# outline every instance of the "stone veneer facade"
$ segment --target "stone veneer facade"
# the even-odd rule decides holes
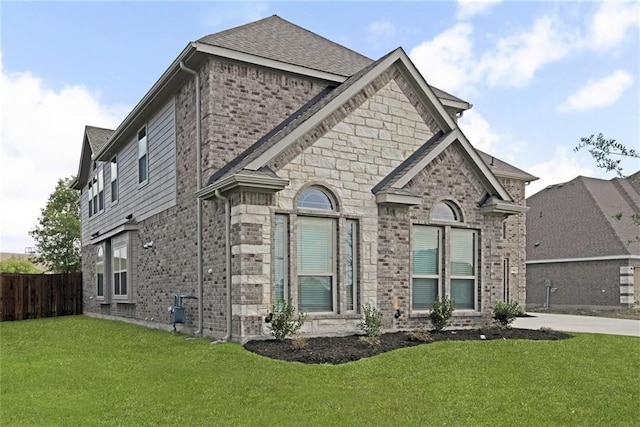
[[[299,215],[294,203],[299,192],[311,185],[321,185],[334,195],[339,208],[336,214],[340,236],[344,237],[343,224],[348,219],[358,220],[358,250],[359,304],[370,302],[383,311],[385,328],[410,328],[426,322],[426,315],[410,312],[410,236],[412,224],[429,224],[429,210],[438,200],[455,200],[464,215],[463,227],[477,229],[480,241],[478,312],[457,312],[453,326],[471,326],[487,321],[491,304],[503,297],[503,255],[511,258],[510,282],[518,300],[524,303],[524,214],[507,218],[507,237],[503,239],[503,215],[482,215],[477,204],[485,190],[458,146],[453,144],[407,185],[424,200],[419,207],[378,205],[371,189],[440,129],[397,70],[393,68],[384,73],[295,144],[273,159],[269,166],[290,185],[275,194],[238,190],[225,194],[231,206],[232,340],[242,341],[269,333],[264,320],[273,303],[273,268],[271,255],[274,214]],[[92,313],[124,317],[155,327],[169,328],[168,306],[173,303],[173,295],[197,293],[197,270],[195,146],[194,83],[190,80],[175,95],[177,205],[138,224],[136,242],[156,241],[153,250],[137,252],[136,304],[99,304],[85,297],[85,310]],[[213,58],[200,68],[202,118],[202,186],[206,185],[209,177],[325,88],[327,83]],[[203,335],[220,339],[226,333],[225,242],[224,202],[216,199],[203,202]],[[361,314],[312,315],[303,330],[310,334],[340,334],[356,332]],[[84,289],[92,291],[95,285],[95,249],[86,246],[83,250]],[[187,322],[178,328],[191,333],[197,328],[197,302],[187,301]],[[501,180],[517,202],[524,205],[524,181]],[[392,317],[396,307],[404,314],[397,321]],[[291,256],[295,258],[295,245],[291,245]]]

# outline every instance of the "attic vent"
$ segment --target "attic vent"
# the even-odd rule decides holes
[[[541,211],[540,210],[539,217],[543,217],[543,212]]]

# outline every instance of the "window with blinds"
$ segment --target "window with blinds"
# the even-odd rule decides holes
[[[298,305],[299,312],[333,312],[335,300],[335,256],[334,252],[335,244],[335,220],[326,218],[312,218],[298,217],[297,240]]]
[[[417,310],[428,310],[439,295],[439,286],[441,273],[439,256],[440,252],[440,229],[435,227],[421,226],[413,226],[412,268],[413,272],[412,285],[412,309]]]
[[[456,308],[463,309],[473,309],[475,306],[474,302],[475,296],[475,272],[476,234],[474,230],[456,229],[452,229],[450,239],[451,275],[451,298],[455,300]]]
[[[456,309],[471,310],[476,308],[477,290],[477,258],[478,250],[476,230],[454,228],[450,226],[443,226],[439,227],[419,225],[413,225],[412,230],[412,310],[419,311],[429,310],[435,300],[442,296],[447,295],[454,300]]]

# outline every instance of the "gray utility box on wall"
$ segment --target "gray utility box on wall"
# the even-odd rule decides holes
[[[169,307],[169,310],[171,314],[171,321],[173,325],[174,330],[176,330],[176,323],[185,323],[185,308],[183,305],[183,300],[188,299],[197,299],[197,297],[190,295],[174,295],[174,305]]]

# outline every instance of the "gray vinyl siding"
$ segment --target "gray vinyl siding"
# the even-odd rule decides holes
[[[117,154],[119,195],[117,202],[111,202],[111,171],[109,162],[100,163],[97,167],[104,167],[104,191],[105,207],[103,211],[88,218],[88,186],[84,187],[81,199],[82,239],[83,246],[89,244],[91,234],[97,231],[103,234],[125,223],[127,215],[132,214],[135,221],[140,222],[175,205],[176,201],[175,119],[175,108],[173,98],[155,115],[147,123],[148,157],[148,181],[144,184],[138,184],[137,128],[133,139]]]

